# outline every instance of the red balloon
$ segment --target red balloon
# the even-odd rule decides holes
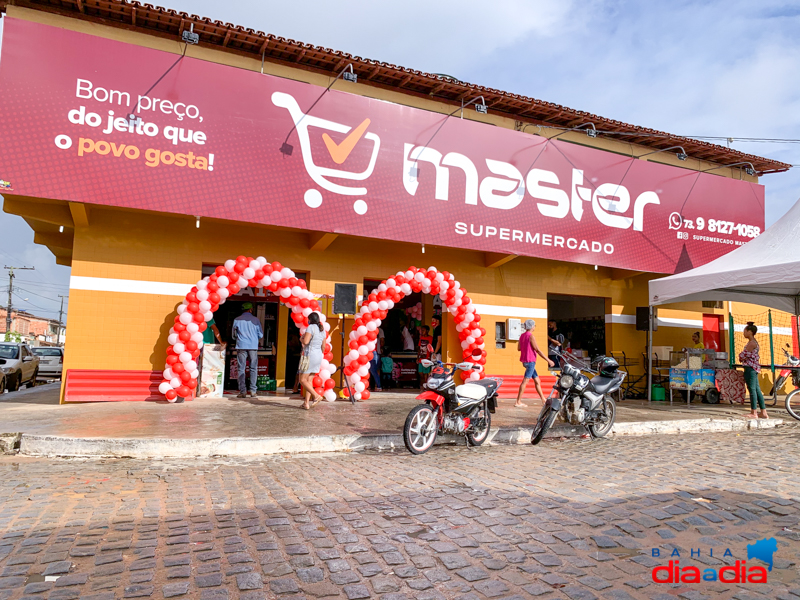
[[[176,324],[180,323],[180,315],[176,315],[174,318],[175,325]]]
[[[177,398],[177,394],[176,390],[172,389],[171,389],[166,392],[165,397],[169,400],[173,400]]]
[[[256,280],[260,280],[264,278],[265,277],[265,273],[263,269],[256,269],[255,272],[254,279]]]
[[[169,365],[174,365],[175,363],[179,361],[179,357],[176,354],[172,354],[167,356],[166,363]]]
[[[356,361],[362,365],[368,364],[369,360],[366,355],[360,355],[358,359]]]
[[[324,353],[329,353],[332,351],[332,347],[331,344],[327,344],[327,342],[324,346]]]
[[[191,352],[191,355],[193,359],[197,359],[199,356],[201,351],[199,348]]]
[[[193,320],[199,324],[199,323],[204,322],[204,314],[198,312],[193,314]]]
[[[237,283],[231,283],[227,288],[231,296],[232,295],[238,294],[241,288],[240,287]]]
[[[196,292],[191,291],[186,295],[186,299],[188,303],[195,303],[198,301],[196,296]]]
[[[172,368],[172,372],[177,375],[179,375],[185,371],[185,369],[184,365],[180,362],[177,362],[173,364]]]
[[[394,277],[395,281],[395,282],[398,286],[403,284],[404,282],[405,284],[405,279],[404,275],[397,275]]]
[[[294,322],[298,324],[302,321],[303,317],[302,313],[291,313],[291,317]]]
[[[268,263],[267,262],[262,268],[265,274],[266,275],[270,275],[273,271],[273,269],[272,264]]]
[[[234,267],[234,272],[235,272],[241,275],[245,269],[246,268],[247,268],[245,264],[243,263],[237,262],[235,266]]]
[[[304,280],[300,279],[299,278],[297,285],[302,289],[306,289],[306,283]]]
[[[236,259],[236,263],[245,263],[245,264],[249,263],[249,262],[248,258],[242,255],[239,255]]]
[[[288,279],[288,285],[291,287],[293,287],[297,285],[298,281],[299,280],[295,277],[292,277]]]
[[[204,332],[207,328],[207,323],[205,322],[199,324],[199,332]],[[213,307],[212,308],[213,310]]]
[[[324,392],[324,388],[320,387],[315,387],[315,392],[319,395],[323,395]]]
[[[295,306],[299,305],[300,301],[300,299],[294,296],[290,296],[287,300],[287,301],[291,306]]]
[[[191,313],[197,313],[199,310],[199,304],[196,302],[190,302],[187,306],[186,310],[190,312]]]
[[[189,372],[184,370],[179,376],[181,380],[185,383],[187,383],[191,378],[191,376]]]
[[[210,281],[207,286],[207,288],[206,288],[209,293],[210,294],[218,291],[219,290],[219,286],[216,282],[212,281]]]
[[[251,287],[255,288],[259,285],[257,280],[255,279],[252,279],[248,280],[248,286]]]
[[[327,391],[328,389],[332,389],[335,387],[335,383],[333,379],[331,378],[330,378],[324,381],[324,387]]]
[[[227,275],[227,271],[224,266],[218,266],[215,270],[215,274],[218,276],[223,276]]]
[[[473,313],[474,315],[473,323],[475,323],[477,327],[477,322],[478,323],[479,323],[481,319],[481,316],[477,313]]]
[[[191,334],[186,330],[179,332],[178,336],[181,341],[186,342],[190,340],[191,338]]]
[[[187,342],[186,341],[185,347],[187,351],[192,352],[198,348],[198,344],[195,341],[191,340]]]
[[[368,400],[370,397],[370,391],[365,389],[362,393],[361,391],[361,399],[364,400]]]
[[[377,337],[377,331],[373,330],[374,331],[368,331],[367,336],[369,339],[370,340],[375,340]]]
[[[191,393],[191,389],[187,386],[185,385],[181,385],[177,390],[178,395],[185,398],[190,397]]]
[[[268,287],[268,289],[272,292],[277,292],[278,290],[278,286],[277,282],[272,282]]]
[[[308,308],[310,304],[310,301],[306,298],[301,298],[299,301],[300,306],[303,308]]]
[[[379,291],[377,295],[378,302],[379,301],[387,300],[386,299],[386,292],[382,291]]]
[[[363,335],[359,337],[358,340],[360,346],[364,346],[368,343],[369,339],[366,335]]]
[[[349,397],[350,396],[350,392],[348,388],[346,387],[344,388],[343,388],[342,392],[345,397]]]
[[[278,261],[271,263],[272,269],[274,271],[281,271],[283,267]]]
[[[319,309],[319,302],[316,300],[311,300],[310,303],[309,307],[314,311],[320,310]]]
[[[377,295],[373,292],[374,293],[370,293],[368,297],[369,302],[377,302]]]
[[[220,295],[215,292],[210,292],[212,293],[209,293],[208,301],[213,305],[220,304],[218,303],[222,300],[221,299]]]
[[[317,374],[312,380],[312,384],[314,388],[318,388],[322,386],[323,383],[321,378]]]
[[[286,278],[283,278],[278,281],[279,287],[284,288],[289,286],[288,279]]]
[[[359,346],[358,342],[355,340],[350,340],[349,345],[350,348],[354,350],[357,350]]]
[[[187,386],[191,388],[192,390],[196,390],[197,384],[197,380],[193,378],[192,378],[187,382]]]
[[[167,352],[168,356],[171,355],[177,355],[177,353],[175,353],[173,346],[169,346],[167,349]]]
[[[333,360],[333,356],[332,351],[331,353],[327,353],[323,355],[323,358],[328,361],[330,362]]]
[[[410,266],[407,270],[407,271],[411,271],[412,273],[416,273],[418,269],[414,266]]]
[[[179,333],[185,330],[186,326],[182,323],[179,320],[173,327],[174,331]]]
[[[364,319],[360,317],[356,319],[354,323],[354,329],[356,329],[361,326],[365,326],[365,324],[363,320]]]

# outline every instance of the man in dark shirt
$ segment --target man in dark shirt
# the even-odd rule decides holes
[[[434,349],[432,358],[430,359],[434,361],[441,360],[441,356],[442,334],[440,320],[436,317],[432,317],[431,324],[433,328],[433,340],[432,344]]]
[[[563,334],[557,329],[557,325],[555,320],[548,320],[548,358],[554,362],[556,366],[553,370],[557,369],[560,364],[556,351],[563,352],[564,338]]]

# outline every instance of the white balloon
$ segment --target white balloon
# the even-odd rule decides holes
[[[208,322],[213,319],[213,313],[209,310],[203,314],[204,320],[206,322]]]
[[[414,274],[414,280],[421,283],[425,278],[425,275],[421,272],[416,272],[418,273]]]
[[[180,304],[182,305],[178,305],[177,309],[176,309],[178,314],[180,315],[182,314],[186,311],[187,307],[187,305],[185,304]]]
[[[442,283],[444,280],[444,276],[442,273],[438,273],[438,271],[435,277],[436,281]]]
[[[358,351],[357,349],[358,354],[362,356],[368,354],[369,350],[368,350],[367,346],[359,346]]]
[[[356,401],[360,401],[362,399],[362,395],[360,392],[356,392],[353,396]]]
[[[374,311],[378,310],[379,306],[377,302],[370,302],[368,305],[370,312],[374,312]]]
[[[230,273],[234,272],[235,264],[236,266],[236,261],[232,260],[226,260],[224,264],[225,269]]]
[[[396,287],[396,280],[393,278],[389,278],[386,283],[387,287],[388,288],[392,288]]]
[[[189,351],[184,351],[180,353],[179,357],[181,362],[184,363],[184,367],[188,362],[192,361],[192,355]]]
[[[450,285],[448,282],[444,281],[443,280],[440,284],[440,290],[441,292],[445,292],[450,289]]]
[[[260,268],[266,265],[268,261],[267,260],[267,259],[262,256],[260,256],[255,259],[258,263]]]
[[[350,350],[347,356],[349,357],[351,361],[353,360],[357,360],[359,356],[360,355],[358,350],[352,349],[354,350]]]
[[[324,323],[327,321],[327,317],[323,313],[319,313],[319,317],[321,322]]]
[[[223,276],[218,277],[217,282],[218,286],[221,288],[227,288],[227,287],[230,283],[230,281],[228,277],[223,275]]]
[[[366,388],[366,387],[363,382],[359,382],[355,384],[354,389],[358,392],[363,392]]]
[[[171,368],[169,366],[164,369],[164,370],[162,374],[165,380],[170,380],[175,376]]]
[[[424,287],[429,289],[432,283],[430,279],[426,277],[424,277],[422,281],[423,288]]]
[[[406,281],[413,279],[415,275],[412,271],[409,270],[404,273],[403,274]]]
[[[280,271],[274,271],[270,274],[270,278],[272,282],[279,282],[282,278]]]
[[[473,336],[469,335],[470,336],[467,336],[465,340],[468,343],[466,344],[471,344],[475,342],[475,338]]]
[[[465,350],[468,348],[469,344],[467,341],[462,341],[461,344],[462,349]]]
[[[319,372],[319,374],[320,378],[324,380],[330,379],[331,375],[331,374],[328,370],[322,369]]]
[[[242,289],[243,289],[249,286],[249,281],[243,277],[240,277],[238,281],[237,280],[237,285]]]
[[[401,286],[401,292],[405,295],[406,295],[410,294],[412,290],[411,287],[408,283],[403,283]]]
[[[197,370],[198,366],[196,362],[190,358],[188,362],[184,364],[185,369],[188,371],[193,372]]]
[[[198,300],[199,301],[203,301],[208,299],[209,294],[207,290],[199,290],[196,292],[196,296]]]
[[[191,334],[193,334],[199,331],[199,326],[197,323],[193,322],[191,323],[190,323],[186,326],[186,330]]]
[[[370,331],[374,331],[376,329],[378,325],[377,325],[376,321],[370,321],[366,324],[366,328]]]
[[[477,372],[472,372],[469,377],[469,380],[476,381],[480,379],[480,374]]]
[[[161,394],[166,394],[172,387],[168,381],[165,381],[160,384],[158,389]]]
[[[183,343],[181,342],[177,342],[177,343],[173,345],[173,351],[177,354],[179,354],[185,351],[185,347]]]
[[[363,378],[368,378],[369,374],[369,367],[366,365],[362,365],[358,370],[358,374]]]
[[[195,332],[197,333],[192,334],[190,339],[199,345],[202,345],[203,341],[203,334],[199,332]]]
[[[255,269],[251,268],[252,267],[246,267],[241,276],[248,280],[252,279],[255,275]]]
[[[332,375],[336,372],[337,368],[337,366],[333,364],[330,364],[327,368],[327,369],[331,374]]]
[[[200,374],[200,372],[196,369],[194,369],[190,374],[192,379],[198,379]]]
[[[361,378],[361,377],[358,373],[354,373],[349,376],[350,382],[354,384],[360,382]]]
[[[367,343],[367,347],[370,352],[374,351],[374,350],[376,346],[376,342],[371,340]]]
[[[261,287],[265,287],[269,286],[272,282],[272,281],[269,276],[265,276],[260,280],[258,282]]]
[[[208,277],[205,277],[205,278],[197,282],[196,286],[198,290],[206,290],[208,282]]]
[[[384,292],[388,289],[386,284],[382,283],[377,287],[378,291],[382,291]]]
[[[259,260],[255,259],[249,262],[248,267],[254,270],[254,271],[260,269],[262,265],[257,261]]]
[[[296,285],[291,288],[292,295],[299,297],[301,297],[301,295],[303,291],[300,287]]]
[[[324,396],[327,402],[335,402],[336,400],[336,393],[331,389],[324,391]]]
[[[323,324],[324,330],[327,332],[325,333],[330,332],[331,327],[329,323],[325,322]]]
[[[294,277],[294,274],[292,270],[287,267],[283,267],[280,272],[280,273],[283,279],[284,278],[288,279]]]
[[[280,291],[280,296],[283,298],[287,298],[291,296],[291,290],[288,288],[281,288]]]
[[[230,294],[229,290],[225,287],[221,287],[217,292],[221,299],[221,304],[227,298],[228,298]]]
[[[378,306],[380,310],[387,310],[388,308],[388,302],[384,300],[378,302]]]
[[[186,325],[192,322],[193,319],[191,313],[187,312],[182,312],[184,313],[180,314],[179,320],[182,324]]]
[[[200,311],[204,313],[209,311],[211,308],[211,303],[207,300],[203,300],[203,301],[199,303],[199,305]]]
[[[179,336],[177,333],[173,333],[168,336],[168,344],[171,345],[177,344],[179,340]]]
[[[170,380],[170,384],[173,389],[177,389],[179,387],[183,384],[182,380],[178,377],[174,377]]]
[[[360,325],[356,330],[357,335],[360,336],[366,335],[368,331],[367,327]]]

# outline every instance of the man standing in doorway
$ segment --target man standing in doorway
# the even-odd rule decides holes
[[[564,337],[562,333],[558,330],[557,325],[555,320],[548,320],[548,358],[556,365],[560,365],[556,352],[563,352]],[[551,370],[556,370],[552,367],[551,365]]]
[[[431,321],[431,324],[433,328],[433,353],[431,358],[434,362],[441,361],[442,332],[439,317],[434,316]]]
[[[241,305],[244,312],[233,321],[233,334],[236,340],[238,375],[238,385],[239,391],[238,398],[247,398],[247,387],[245,377],[246,365],[249,360],[250,368],[250,397],[257,397],[258,358],[257,351],[260,339],[264,336],[260,321],[252,314],[253,304],[246,302]]]

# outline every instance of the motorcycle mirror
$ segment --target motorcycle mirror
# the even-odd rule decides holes
[[[467,371],[472,369],[473,365],[473,363],[472,363],[467,362],[457,363],[456,368],[463,371]]]
[[[421,361],[420,359],[420,363],[424,368],[432,367],[434,363],[431,361],[427,359],[422,359]]]

